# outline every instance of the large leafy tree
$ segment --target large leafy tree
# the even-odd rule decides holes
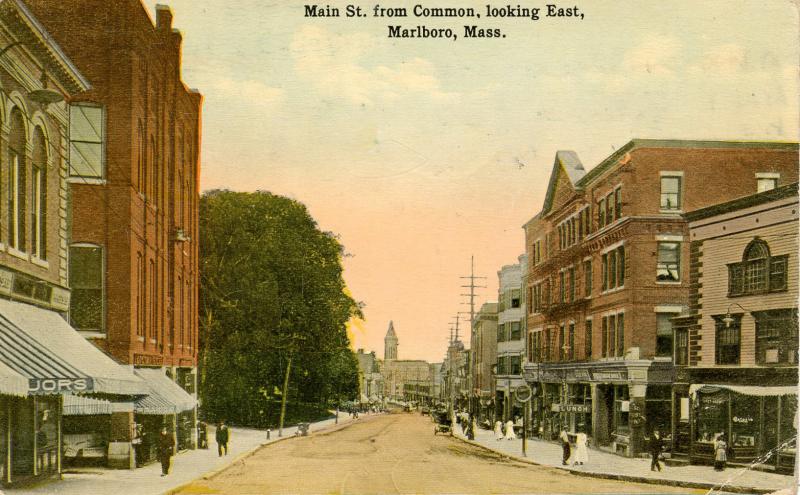
[[[354,397],[358,387],[357,362],[349,346],[345,323],[352,317],[361,315],[359,306],[347,293],[342,276],[343,248],[334,234],[320,230],[304,205],[296,201],[266,192],[246,193],[217,190],[203,194],[200,204],[200,308],[201,336],[200,391],[204,412],[209,419],[226,419],[235,423],[261,426],[277,424],[282,398],[289,405],[288,420],[311,419],[305,415],[322,411],[335,400]]]

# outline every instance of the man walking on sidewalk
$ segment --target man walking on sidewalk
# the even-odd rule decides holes
[[[161,477],[165,476],[169,473],[175,442],[174,435],[170,434],[166,426],[162,428],[159,438],[158,449],[158,456],[162,469]]]
[[[222,457],[224,449],[225,455],[227,455],[228,451],[229,431],[227,426],[223,420],[218,424],[215,435],[218,446],[218,455]]]
[[[654,430],[651,438],[649,448],[651,455],[651,471],[656,471],[656,469],[660,472],[662,469],[659,460],[664,445],[663,441],[660,436],[658,430]]]

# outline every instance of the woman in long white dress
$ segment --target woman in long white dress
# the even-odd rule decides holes
[[[506,429],[505,438],[508,440],[515,440],[516,438],[514,430],[514,423],[510,418],[506,423]]]
[[[576,449],[573,460],[573,465],[582,465],[588,462],[588,447],[587,445],[588,441],[587,436],[584,432],[579,432],[576,436]]]
[[[498,420],[495,424],[494,429],[495,436],[498,441],[503,439],[503,431],[502,422]]]

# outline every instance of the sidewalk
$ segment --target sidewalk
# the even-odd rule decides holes
[[[68,471],[61,480],[55,480],[31,487],[4,490],[5,495],[37,495],[52,494],[65,495],[108,494],[121,493],[127,495],[159,495],[164,494],[205,475],[223,469],[250,454],[263,445],[294,437],[297,427],[284,427],[282,439],[278,437],[277,428],[272,431],[270,440],[266,440],[266,431],[231,427],[230,432],[229,455],[221,457],[218,456],[213,427],[209,426],[209,449],[190,450],[174,455],[170,475],[161,478],[161,464],[156,462],[134,470],[114,470],[102,468],[84,468]],[[333,426],[336,419],[330,419],[310,424],[311,433]],[[339,426],[356,421],[343,412],[339,414]],[[361,417],[370,417],[374,414],[362,414]]]
[[[650,471],[650,460],[642,458],[628,458],[590,448],[588,464],[581,466],[565,466],[561,465],[562,449],[558,444],[535,439],[527,440],[527,457],[522,457],[522,440],[496,440],[492,431],[477,429],[475,441],[469,441],[461,432],[461,428],[457,425],[455,436],[465,441],[479,445],[522,461],[566,470],[578,475],[696,488],[719,490],[723,492],[752,493],[766,493],[792,487],[795,479],[790,476],[731,467],[721,472],[715,471],[712,466],[693,465],[677,467],[663,467],[661,472]]]

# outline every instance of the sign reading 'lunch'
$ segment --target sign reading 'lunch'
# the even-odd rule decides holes
[[[29,393],[34,394],[54,394],[66,392],[88,392],[93,390],[93,380],[90,378],[31,378],[29,381]]]

